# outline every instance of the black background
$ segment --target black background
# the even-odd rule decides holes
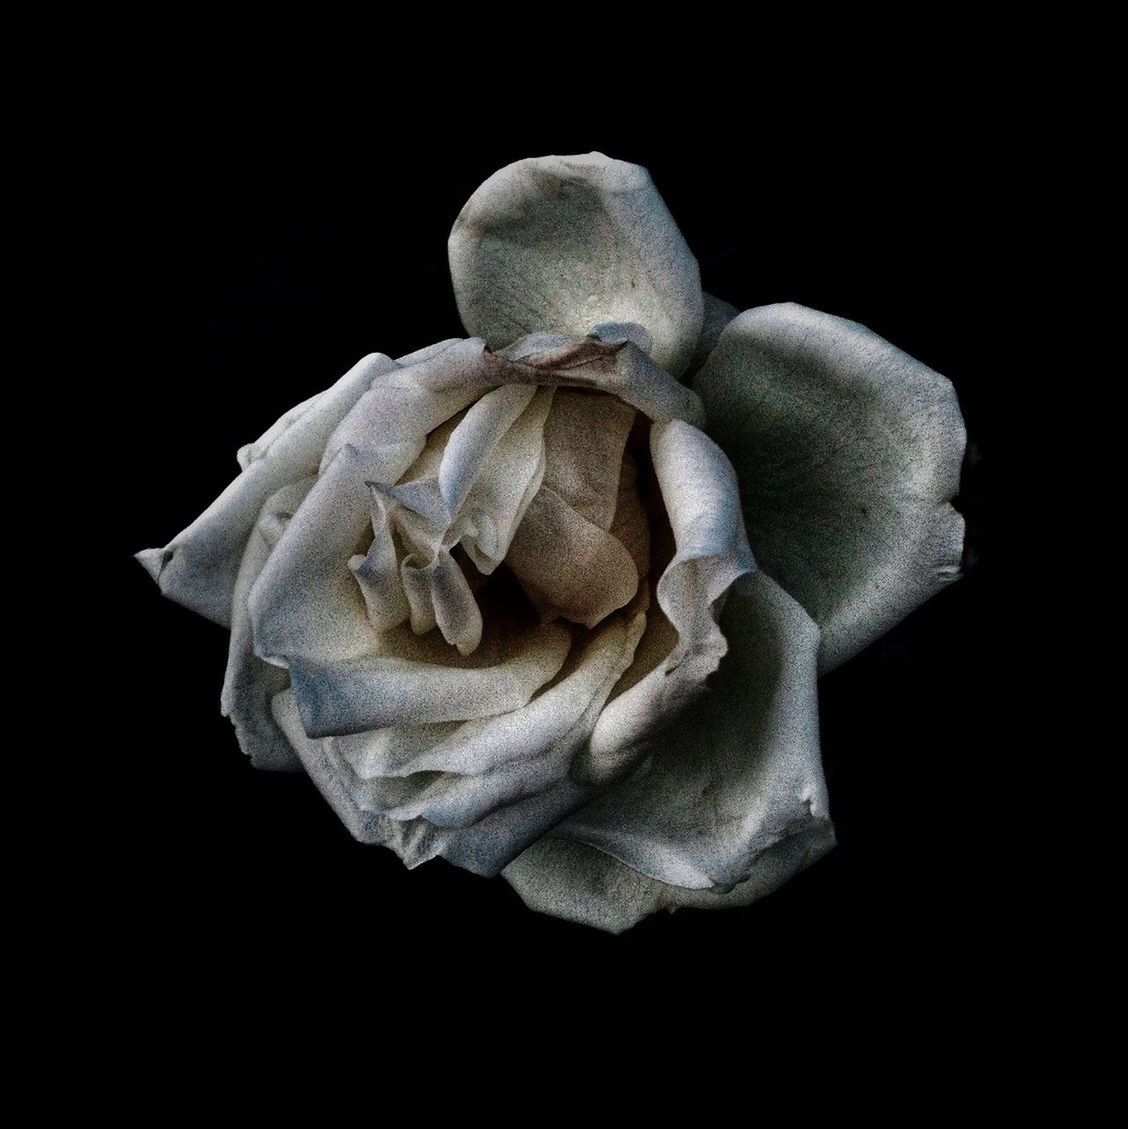
[[[1007,411],[1018,377],[995,364],[999,291],[1007,286],[1007,145],[998,101],[957,107],[942,69],[884,59],[803,100],[795,88],[685,85],[683,94],[628,84],[567,113],[548,109],[543,88],[479,72],[471,84],[423,82],[410,67],[389,71],[339,103],[309,108],[294,75],[220,99],[206,98],[207,71],[185,73],[187,94],[130,86],[103,119],[98,139],[114,349],[109,468],[114,494],[107,547],[116,624],[110,664],[130,721],[117,731],[99,839],[114,851],[99,888],[102,921],[132,972],[186,984],[220,969],[236,977],[393,968],[397,976],[533,962],[557,971],[592,965],[621,971],[658,968],[692,995],[695,981],[757,966],[812,993],[839,981],[941,981],[966,962],[992,961],[994,921],[1006,897],[1007,859],[982,851],[1007,750],[998,714],[1006,652],[1002,479],[1007,472]],[[234,453],[291,405],[325,387],[367,351],[399,354],[461,332],[447,272],[446,235],[465,198],[494,170],[522,156],[595,150],[646,166],[700,262],[705,289],[743,308],[788,299],[862,322],[954,381],[971,437],[959,507],[969,522],[966,576],[820,685],[822,743],[839,849],[775,894],[746,910],[654,916],[618,939],[528,911],[503,880],[481,880],[437,860],[409,873],[391,852],[354,843],[306,778],[252,772],[218,708],[227,633],[160,597],[130,554],[168,541],[216,496],[235,472]]]

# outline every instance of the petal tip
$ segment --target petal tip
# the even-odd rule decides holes
[[[134,558],[142,566],[155,582],[159,584],[161,575],[173,555],[173,550],[166,548],[150,548],[134,554]]]

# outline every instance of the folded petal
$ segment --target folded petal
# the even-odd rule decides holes
[[[457,219],[449,240],[450,267],[462,323],[496,349],[533,330],[582,335],[603,322],[641,326],[650,336],[654,361],[678,376],[684,370],[696,345],[702,321],[702,297],[697,263],[644,168],[592,153],[584,156],[531,158],[500,169],[475,191]]]
[[[496,355],[497,381],[526,381],[551,386],[584,388],[611,393],[655,421],[681,419],[698,426],[705,426],[705,413],[699,397],[641,351],[634,342],[626,339],[602,340],[597,337],[578,338],[537,333],[517,340]]]
[[[618,398],[604,394],[561,390],[556,395],[544,429],[545,465],[544,485],[554,490],[584,518],[604,530],[610,529],[619,495],[619,481],[627,440],[636,415],[635,409]]]
[[[571,632],[558,624],[545,624],[512,641],[509,656],[497,665],[485,667],[457,667],[417,661],[386,654],[332,662],[297,657],[290,662],[291,681],[306,733],[312,737],[354,733],[401,724],[422,724],[490,716],[524,706],[538,689],[556,675],[565,661],[571,642]]]
[[[389,818],[385,813],[363,805],[350,787],[352,774],[343,767],[334,738],[312,740],[304,733],[294,695],[286,690],[275,697],[272,707],[276,720],[292,744],[308,774],[351,834],[361,842],[383,844],[396,852],[410,869],[440,855],[458,866],[484,876],[493,876],[591,794],[567,779],[537,795],[506,805],[467,828],[439,828],[422,819],[401,821]]]
[[[703,691],[706,678],[715,671],[726,651],[726,640],[715,619],[717,604],[738,577],[757,568],[741,520],[739,489],[733,469],[720,448],[701,431],[679,420],[652,426],[650,446],[654,467],[677,550],[657,583],[656,594],[661,613],[640,645],[640,658],[654,663],[647,673],[610,701],[593,731],[590,749],[580,764],[584,779],[606,781],[635,761],[655,735]]]
[[[822,629],[822,669],[828,669],[850,657],[959,575],[964,521],[948,502],[957,492],[965,438],[963,421],[951,382],[858,324],[789,303],[748,310],[729,325],[693,384],[707,404],[712,434],[734,463],[741,482],[744,512],[751,541],[764,568],[807,609]]]
[[[565,917],[605,916],[604,928],[621,928],[658,905],[687,904],[686,889],[710,893],[691,902],[696,905],[731,905],[715,895],[732,891],[747,900],[773,887],[834,844],[818,745],[816,676],[819,631],[804,610],[763,572],[739,578],[730,591],[721,620],[731,650],[710,685],[710,693],[688,709],[655,743],[650,759],[554,829],[553,836],[591,846],[672,889],[653,890],[590,854],[544,849],[506,873],[518,890]],[[580,882],[577,867],[591,864],[589,880]],[[625,903],[621,911],[607,903],[619,895]]]
[[[370,620],[363,593],[350,567],[361,544],[371,536],[371,493],[365,482],[389,474],[395,479],[416,456],[409,450],[368,449],[362,452],[350,446],[342,449],[331,465],[324,471],[290,521],[250,592],[248,603],[257,655],[282,666],[299,656],[326,661],[372,653],[379,637]]]
[[[243,450],[241,461],[246,467],[205,512],[162,549],[148,549],[136,556],[157,582],[163,594],[222,625],[230,626],[233,589],[246,543],[266,500],[280,488],[316,473],[326,444],[333,431],[379,375],[398,369],[395,362],[380,353],[365,357],[329,389],[287,414],[256,443]]]
[[[248,594],[286,524],[314,483],[314,478],[308,478],[280,489],[268,499],[248,540],[234,588],[228,660],[221,699],[221,712],[232,720],[240,746],[256,768],[271,770],[290,770],[300,768],[300,761],[272,716],[271,705],[273,697],[290,685],[286,670],[263,661],[255,655],[250,619],[246,604]]]
[[[543,485],[531,502],[511,544],[506,562],[544,619],[564,618],[591,628],[632,599],[638,589],[639,577],[634,560],[621,542],[582,516],[552,489]]]
[[[630,662],[645,618],[617,616],[601,628],[569,662],[559,681],[521,709],[467,724],[418,758],[411,766],[412,771],[441,771],[426,788],[389,814],[402,819],[421,817],[441,827],[468,827],[501,806],[544,791],[564,778],[574,755],[587,738],[615,681]]]

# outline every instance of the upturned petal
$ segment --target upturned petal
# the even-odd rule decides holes
[[[287,671],[255,656],[251,623],[246,604],[248,594],[291,516],[307,495],[315,480],[308,478],[282,488],[268,499],[248,540],[234,588],[228,660],[221,698],[222,713],[231,719],[240,745],[254,767],[272,770],[300,769],[300,763],[272,715],[272,698],[290,685]]]
[[[602,713],[593,733],[590,746],[574,771],[578,779],[605,783],[633,763],[658,733],[699,694],[727,651],[726,639],[715,619],[722,599],[736,578],[756,568],[741,520],[738,485],[731,465],[716,444],[700,430],[679,420],[652,426],[650,447],[656,474],[676,548],[655,589],[661,616],[655,614],[639,646],[638,667],[627,672],[628,682]]]
[[[702,321],[702,297],[697,263],[644,168],[594,153],[581,156],[553,156],[521,160],[498,171],[474,192],[457,219],[449,240],[450,267],[463,325],[497,349],[527,332],[540,330],[568,334],[585,334],[603,323],[641,326],[650,337],[650,356],[676,376],[685,370],[697,343]]]
[[[239,460],[244,469],[203,514],[162,549],[147,549],[136,556],[160,587],[164,595],[223,626],[230,626],[235,581],[247,541],[267,499],[282,487],[317,473],[327,440],[377,376],[398,368],[396,362],[381,354],[373,354],[362,359],[332,387],[283,416],[262,438],[240,450]]]
[[[819,752],[816,695],[818,629],[804,610],[761,571],[739,579],[731,589],[720,621],[730,652],[710,684],[710,692],[691,707],[654,743],[652,756],[633,773],[556,827],[548,838],[510,864],[503,874],[532,907],[618,932],[659,907],[739,905],[769,891],[834,845]]]
[[[738,470],[748,535],[763,568],[806,608],[822,629],[821,669],[830,669],[859,651],[959,575],[964,520],[948,502],[957,492],[966,432],[951,382],[857,323],[788,303],[748,310],[728,325],[693,384],[707,405],[712,434]]]

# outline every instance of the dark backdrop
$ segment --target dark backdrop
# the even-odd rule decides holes
[[[977,850],[992,816],[994,770],[1008,755],[996,716],[1003,658],[1001,521],[998,500],[1013,376],[990,361],[998,322],[996,295],[1007,265],[999,233],[1007,205],[992,117],[954,108],[925,75],[910,72],[846,106],[831,98],[809,107],[783,97],[747,104],[734,84],[723,110],[694,102],[683,115],[582,112],[565,122],[537,111],[495,113],[529,96],[496,80],[480,80],[467,104],[428,114],[401,83],[377,84],[351,113],[313,112],[263,89],[226,104],[123,98],[99,138],[113,334],[111,420],[122,433],[108,457],[115,499],[109,526],[115,624],[113,675],[128,706],[128,725],[118,729],[101,837],[115,852],[100,889],[105,927],[132,968],[189,982],[202,969],[223,968],[239,976],[306,968],[430,970],[526,956],[557,970],[588,961],[625,970],[652,959],[672,976],[705,976],[762,962],[807,985],[872,977],[928,981],[983,955],[1007,863]],[[646,165],[700,262],[705,289],[743,308],[788,299],[860,321],[954,380],[971,438],[959,507],[969,520],[967,576],[820,684],[822,742],[839,849],[777,893],[746,910],[656,916],[618,939],[527,911],[503,880],[482,880],[437,860],[409,873],[391,852],[354,843],[306,778],[252,772],[218,708],[227,633],[164,599],[129,554],[166,541],[206,507],[236,471],[234,453],[289,406],[325,387],[367,351],[399,354],[461,332],[444,257],[447,231],[465,199],[492,171],[521,156],[594,150]]]

